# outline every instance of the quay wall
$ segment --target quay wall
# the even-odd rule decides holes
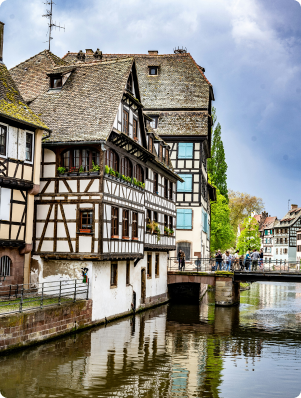
[[[73,303],[64,304],[60,305],[21,313],[12,313],[0,316],[0,353],[4,351],[21,348],[25,346],[31,345],[66,334],[91,326],[92,320],[92,300],[83,300]]]

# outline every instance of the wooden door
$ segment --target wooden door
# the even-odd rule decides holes
[[[146,271],[144,267],[142,270],[141,268],[141,303],[145,304],[146,294]]]

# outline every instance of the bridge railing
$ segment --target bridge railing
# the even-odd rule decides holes
[[[252,260],[246,263],[245,259],[242,261],[232,259],[231,264],[224,262],[226,261],[217,262],[215,258],[206,258],[192,257],[188,259],[185,259],[185,265],[181,266],[179,259],[176,257],[170,257],[168,261],[168,271],[202,272],[216,271],[221,270],[241,271],[256,272],[288,272],[301,273],[301,266],[300,261],[275,260],[269,259],[258,260],[257,264],[252,262]]]
[[[169,257],[168,266],[168,271],[174,271],[197,272],[203,272],[214,271],[215,263],[215,259],[209,258],[205,258],[193,257],[185,259],[184,266],[180,262],[177,257]]]

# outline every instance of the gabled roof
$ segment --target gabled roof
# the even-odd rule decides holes
[[[53,68],[66,65],[70,67],[66,62],[49,51],[45,50],[10,69],[10,72],[20,91],[25,101],[28,103],[34,100],[40,94],[47,91],[49,87],[49,81],[46,75],[47,72],[51,72]]]
[[[269,216],[268,218],[267,216],[260,230],[261,231],[265,230],[266,229],[272,229],[274,226],[274,224],[277,219],[277,217],[276,216],[272,217]]]
[[[20,93],[18,89],[9,72],[4,64],[0,62],[0,116],[3,116],[7,118],[12,119],[27,125],[49,131],[49,129],[40,119],[28,106],[25,102]]]
[[[75,65],[75,69],[67,80],[63,87],[57,90],[49,90],[41,94],[31,104],[32,109],[40,114],[44,121],[50,125],[52,129],[52,135],[46,142],[58,142],[93,141],[106,140],[109,136],[112,130],[115,117],[126,86],[127,80],[134,62],[133,58],[127,58],[113,61],[81,64]],[[61,71],[61,67],[57,68]]]
[[[130,57],[134,57],[137,65],[139,85],[140,86],[141,100],[146,109],[154,109],[187,108],[185,109],[197,108],[208,109],[209,97],[210,89],[214,100],[213,93],[211,84],[206,77],[201,67],[197,64],[189,52],[182,54],[165,54],[161,55],[147,54],[103,54],[102,60]],[[63,57],[63,60],[70,63],[79,62],[77,58],[77,53],[69,53]],[[159,71],[158,76],[149,76],[148,69],[149,66],[157,66]],[[86,54],[86,61],[96,60],[92,55]]]

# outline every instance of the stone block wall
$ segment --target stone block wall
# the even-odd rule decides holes
[[[0,316],[0,352],[15,349],[34,344],[80,329],[90,326],[92,323],[92,300],[84,300],[73,303],[63,304],[61,306],[47,307],[38,310],[34,310],[22,313],[15,313]]]
[[[240,300],[240,288],[239,290],[240,285],[239,282],[234,282],[231,277],[217,277],[215,287],[216,287],[215,296],[215,303],[216,305],[225,306],[229,306],[237,304],[239,304]]]

